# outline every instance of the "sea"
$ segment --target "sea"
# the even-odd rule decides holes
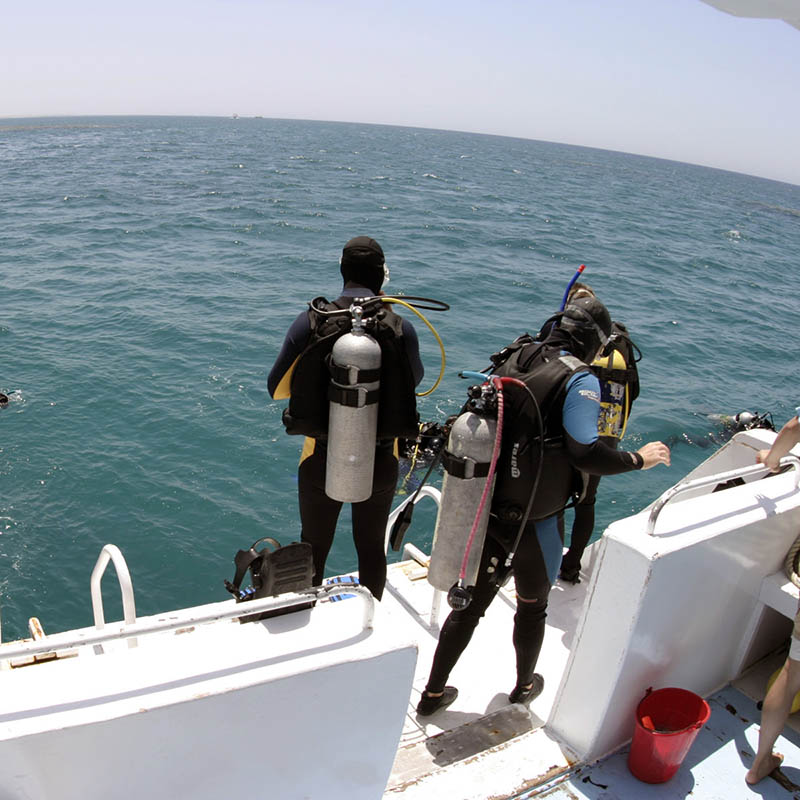
[[[0,408],[0,609],[3,641],[26,636],[28,617],[37,616],[47,633],[91,625],[90,576],[103,544],[117,544],[132,574],[138,615],[225,599],[235,554],[265,535],[285,543],[300,538],[295,479],[301,439],[284,434],[281,402],[270,400],[265,381],[291,320],[316,296],[337,297],[341,285],[338,262],[343,242],[356,235],[371,235],[383,245],[391,277],[387,293],[442,300],[450,311],[412,314],[426,371],[421,390],[440,385],[418,402],[422,421],[440,422],[460,409],[470,383],[459,372],[484,369],[496,351],[558,310],[567,283],[578,269],[641,349],[641,389],[622,446],[630,450],[657,439],[671,445],[672,466],[603,479],[598,494],[595,537],[612,521],[641,509],[714,451],[727,435],[718,416],[748,410],[771,415],[779,428],[800,402],[794,353],[800,244],[800,187],[742,174],[629,154],[532,140],[416,128],[258,118],[87,117],[0,120],[0,389],[10,400]],[[327,568],[329,576],[354,570],[357,565],[345,508]],[[405,538],[426,551],[431,543],[436,508],[426,499],[418,508]],[[110,566],[102,584],[107,620],[122,618],[119,587]],[[420,481],[418,470],[399,486],[398,501]],[[445,344],[446,365],[429,324]]]

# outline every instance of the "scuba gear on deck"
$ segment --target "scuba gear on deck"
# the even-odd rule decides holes
[[[295,542],[283,546],[272,537],[263,537],[255,542],[248,550],[239,550],[234,558],[236,570],[233,581],[224,580],[225,588],[236,598],[236,603],[291,592],[299,592],[311,587],[314,572],[313,568],[311,544]],[[288,607],[240,618],[241,623],[273,616],[313,606],[314,600]],[[241,589],[241,585],[248,571],[251,579],[251,588]],[[255,549],[264,541],[268,546],[260,550]]]

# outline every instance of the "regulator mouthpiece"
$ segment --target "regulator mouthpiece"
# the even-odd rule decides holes
[[[447,600],[450,607],[454,610],[463,610],[468,607],[471,602],[472,598],[470,590],[456,583],[450,589],[447,596]]]

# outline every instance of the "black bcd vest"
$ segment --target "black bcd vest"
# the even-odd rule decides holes
[[[290,383],[290,405],[283,411],[283,422],[288,433],[318,438],[328,436],[330,374],[328,361],[335,342],[343,335],[351,330],[352,323],[350,315],[327,316],[314,310],[314,305],[328,312],[350,307],[341,300],[334,303],[318,297],[309,310],[310,335],[305,348],[295,363]],[[401,318],[383,304],[366,330],[377,341],[381,349],[381,364],[379,386],[377,438],[415,437],[418,429],[418,418],[413,373],[405,348]]]
[[[563,510],[583,489],[582,474],[570,464],[567,453],[562,418],[567,381],[578,372],[590,371],[589,367],[574,356],[561,354],[559,349],[544,345],[525,335],[503,351],[504,360],[497,359],[494,375],[516,378],[523,381],[536,399],[543,424],[542,431],[533,401],[523,388],[512,384],[502,387],[505,404],[502,443],[492,504],[492,513],[503,522],[520,523],[528,505],[541,458],[543,458],[537,489],[528,520],[545,519]]]

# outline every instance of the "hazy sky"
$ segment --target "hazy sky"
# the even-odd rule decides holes
[[[696,0],[315,0],[71,0],[4,3],[0,31],[0,113],[1,117],[115,114],[231,115],[369,122],[492,133],[605,148],[709,165],[800,184],[800,31],[779,20],[738,19]]]

